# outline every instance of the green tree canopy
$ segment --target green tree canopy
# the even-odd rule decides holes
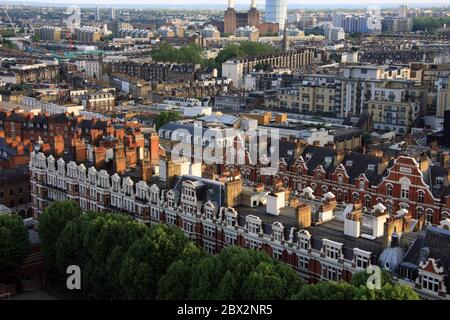
[[[7,275],[7,271],[12,271],[22,263],[28,252],[29,248],[29,244],[28,231],[20,217],[16,215],[0,215],[0,283],[3,276]]]
[[[120,281],[129,299],[155,299],[158,291],[158,284],[161,278],[174,261],[181,257],[186,248],[194,245],[184,236],[180,230],[162,225],[156,225],[148,229],[143,237],[134,242],[124,257],[123,266],[120,273]]]
[[[159,62],[185,63],[194,64],[203,64],[202,52],[202,48],[195,44],[190,44],[187,46],[176,48],[164,42],[160,47],[152,52],[152,59]]]
[[[39,234],[43,245],[42,249],[43,255],[47,263],[52,267],[56,267],[56,245],[59,237],[69,221],[77,219],[82,213],[82,212],[77,203],[72,201],[63,201],[51,203],[49,207],[46,208],[39,218]]]
[[[166,111],[162,112],[156,117],[155,122],[156,130],[158,130],[163,126],[168,123],[173,121],[177,121],[181,119],[181,118],[180,114],[176,112],[175,112]]]
[[[286,299],[303,286],[304,282],[293,269],[274,260],[265,253],[236,247],[227,247],[221,253],[196,260],[188,256],[176,261],[168,270],[165,276],[160,280],[159,298],[183,299]],[[177,291],[170,292],[172,284],[180,282],[181,284]]]

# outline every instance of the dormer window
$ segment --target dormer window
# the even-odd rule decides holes
[[[249,222],[248,225],[248,229],[249,233],[258,234],[259,232],[260,226],[258,224],[251,222]]]
[[[441,186],[443,185],[444,181],[443,177],[437,177],[436,180],[436,184],[437,186]]]
[[[342,175],[338,175],[337,179],[338,177],[337,181],[338,179],[338,184],[342,185],[343,183],[343,176]]]
[[[359,188],[360,190],[364,190],[365,188],[365,184],[366,184],[364,180],[362,178],[359,183]]]
[[[312,156],[311,152],[310,154],[309,152],[308,155],[307,153],[305,157],[306,161],[307,161],[311,160]]]
[[[232,215],[227,215],[226,222],[227,220],[227,226],[232,227],[234,226],[234,219],[235,221],[234,217],[230,216]]]
[[[353,166],[353,161],[352,160],[348,160],[347,162],[346,160],[346,166],[349,167]]]
[[[373,164],[369,164],[368,167],[368,171],[374,171],[375,169],[375,165]]]

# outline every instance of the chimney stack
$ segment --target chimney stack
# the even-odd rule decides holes
[[[150,182],[151,179],[153,174],[153,170],[151,162],[148,153],[146,153],[145,152],[144,157],[141,167],[141,180],[147,182],[147,183]]]
[[[114,147],[114,169],[116,173],[120,174],[124,174],[126,169],[126,159],[125,154],[124,147],[122,143],[118,144]]]
[[[302,203],[296,208],[295,212],[297,225],[299,229],[302,229],[310,227],[311,225],[312,218],[311,213],[311,206],[307,204]]]
[[[361,203],[357,203],[353,205],[352,211],[347,214],[345,218],[344,225],[344,234],[354,238],[359,238],[361,234],[361,229],[362,209],[362,205]]]

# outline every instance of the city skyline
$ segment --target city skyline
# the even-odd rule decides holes
[[[95,7],[97,6],[101,8],[113,6],[126,8],[135,6],[138,7],[163,7],[172,8],[175,6],[181,6],[182,8],[208,4],[213,9],[227,7],[228,1],[216,1],[198,0],[189,1],[185,0],[176,0],[168,4],[162,4],[158,1],[131,0],[126,2],[122,0],[111,0],[106,4],[85,0],[67,0],[63,1],[51,0],[29,0],[25,1],[19,0],[10,0],[4,2],[7,4],[26,4],[62,6],[67,5],[80,5],[84,7]],[[316,0],[313,4],[298,0],[288,0],[288,9],[299,7],[306,8],[314,8],[328,6],[332,8],[347,7],[351,7],[358,8],[370,5],[378,5],[386,8],[395,7],[401,4],[422,7],[429,7],[437,5],[445,5],[449,2],[445,0],[434,0],[430,2],[421,0],[406,0],[390,2],[385,0],[350,0],[346,1],[342,0],[333,1],[329,0]],[[251,0],[236,0],[235,5],[239,8],[250,6]],[[257,0],[257,7],[262,10],[265,6],[265,1],[261,0]]]

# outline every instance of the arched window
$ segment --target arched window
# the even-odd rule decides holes
[[[366,208],[370,208],[371,206],[371,198],[370,196],[366,196],[365,199],[365,206]]]
[[[409,199],[409,189],[411,185],[411,181],[407,178],[403,177],[404,178],[401,178],[399,182],[400,182],[401,186],[401,196],[399,196],[403,199]]]
[[[386,193],[388,196],[392,196],[393,192],[393,186],[389,184],[388,184],[386,189]]]
[[[365,181],[364,180],[360,180],[359,184],[359,188],[362,190],[366,189],[365,188]]]
[[[417,202],[423,203],[425,200],[425,193],[421,190],[418,191]]]
[[[392,203],[388,202],[386,202],[386,209],[389,214],[392,214],[393,212],[393,208]]]
[[[433,222],[433,216],[434,214],[432,210],[430,209],[429,208],[426,212],[426,220],[427,224],[432,224]]]
[[[420,219],[422,216],[424,212],[424,209],[422,207],[418,207],[416,210],[416,219]]]
[[[343,176],[342,175],[338,175],[338,184],[342,185],[343,183]]]
[[[359,194],[357,193],[353,193],[353,197],[351,198],[353,198],[353,202],[354,204],[358,202],[359,200]]]

